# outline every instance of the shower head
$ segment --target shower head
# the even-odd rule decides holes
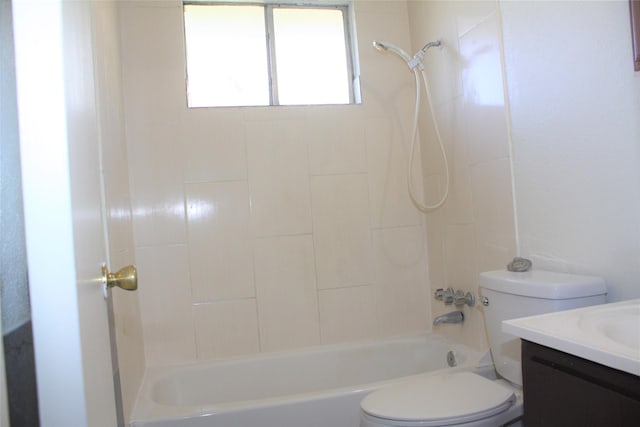
[[[383,52],[385,52],[387,49],[386,45],[382,42],[380,42],[375,40],[373,41],[373,45],[378,51]]]
[[[392,44],[384,42],[378,41],[373,41],[373,45],[378,51],[383,52],[390,51],[396,54],[407,62],[411,62],[411,58],[405,51],[398,47]]]
[[[423,56],[429,48],[442,46],[442,41],[438,39],[438,40],[430,42],[423,46],[421,50],[419,51],[412,57],[400,48],[392,44],[386,42],[378,41],[373,41],[373,45],[378,51],[383,52],[390,51],[394,53],[399,56],[406,62],[410,69],[414,69],[416,67],[422,68],[422,64]]]
[[[421,50],[422,52],[426,52],[429,48],[434,47],[442,47],[443,42],[439,39],[428,43],[424,46],[423,46]]]

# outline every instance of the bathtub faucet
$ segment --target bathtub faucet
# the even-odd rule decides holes
[[[434,319],[433,325],[436,326],[443,323],[462,323],[464,320],[464,315],[462,311],[455,311],[438,316]]]

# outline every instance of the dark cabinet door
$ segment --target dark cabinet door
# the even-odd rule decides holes
[[[569,427],[573,426],[580,427],[640,427],[640,377],[617,370],[543,346],[523,340],[522,348],[524,402],[524,422],[527,427]]]

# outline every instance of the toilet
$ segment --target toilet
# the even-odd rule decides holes
[[[360,427],[426,427],[435,426],[494,427],[506,425],[517,425],[523,412],[522,381],[519,338],[502,332],[500,323],[505,320],[605,303],[606,287],[602,278],[535,270],[520,272],[498,270],[480,273],[480,292],[491,353],[498,379],[488,379],[476,373],[464,371],[417,376],[399,384],[383,388],[370,394],[361,401]]]

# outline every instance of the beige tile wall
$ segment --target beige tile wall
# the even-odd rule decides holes
[[[418,48],[435,39],[443,39],[443,49],[430,49],[426,56],[426,65],[431,84],[436,113],[448,156],[451,173],[450,195],[443,209],[427,215],[427,235],[431,289],[451,287],[478,294],[478,273],[503,268],[516,253],[510,155],[500,49],[501,32],[496,1],[451,2],[447,1],[408,1],[411,34],[414,47]],[[444,184],[442,161],[437,148],[433,127],[426,118],[427,106],[424,102],[421,127],[426,198],[436,200]],[[481,309],[464,307],[466,316],[463,324],[438,326],[433,330],[480,349],[488,348]],[[433,300],[432,307],[434,317],[453,309]]]
[[[134,248],[127,151],[124,125],[120,53],[118,11],[116,2],[94,2],[93,7],[94,42],[97,58],[95,66],[102,160],[106,206],[106,219],[108,228],[109,258],[111,272],[130,264],[136,264]],[[138,293],[115,289],[112,293],[116,339],[122,395],[124,418],[128,421],[145,369],[144,345]]]
[[[411,205],[406,188],[406,156],[413,106],[413,79],[406,65],[395,56],[378,53],[371,44],[374,39],[386,40],[409,49],[408,14],[405,2],[355,1],[363,104],[342,106],[186,109],[183,36],[180,1],[123,3],[121,8],[122,60],[136,255],[140,272],[140,296],[146,360],[149,366],[415,333],[431,329],[424,220]],[[419,161],[415,175],[421,176]]]

